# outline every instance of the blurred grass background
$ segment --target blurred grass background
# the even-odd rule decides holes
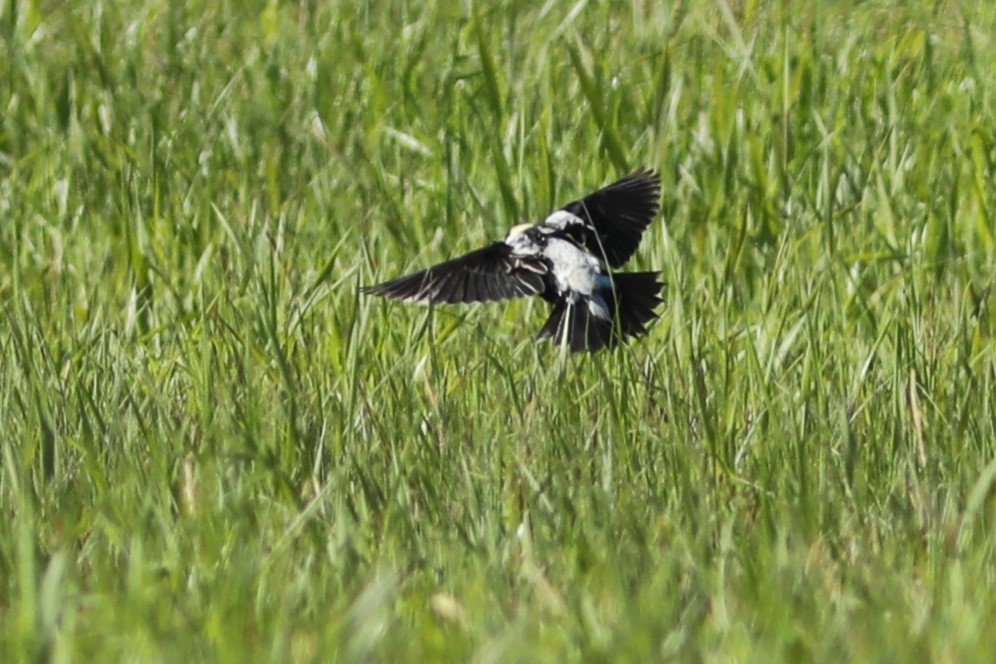
[[[996,4],[965,1],[525,2],[55,2],[0,0],[0,653],[5,661],[950,661],[990,661],[995,650],[996,402],[993,185]],[[625,349],[566,360],[532,339],[547,310],[542,302],[427,310],[359,297],[358,288],[469,250],[643,165],[661,170],[664,208],[628,269],[663,269],[669,300],[650,336]]]

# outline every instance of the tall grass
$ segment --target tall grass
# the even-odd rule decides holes
[[[0,541],[0,656],[3,660],[504,661],[989,661],[995,649],[996,375],[993,189],[996,8],[972,2],[590,3],[320,3],[132,2],[47,4],[0,1]],[[572,358],[533,340],[546,312],[543,303],[425,309],[362,298],[357,288],[467,251],[639,166],[657,167],[664,181],[663,209],[629,269],[663,269],[668,304],[650,336],[627,348]]]

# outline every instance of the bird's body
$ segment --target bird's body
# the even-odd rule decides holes
[[[511,229],[504,240],[415,274],[363,289],[368,293],[425,304],[492,301],[536,294],[555,306],[552,314],[538,335],[542,338],[551,338],[570,347],[572,351],[595,350],[616,345],[619,341],[646,333],[645,324],[658,316],[653,310],[661,303],[659,272],[615,273],[610,270],[621,265],[635,252],[644,231],[659,210],[660,184],[656,173],[644,169],[554,212],[537,225],[522,224]]]

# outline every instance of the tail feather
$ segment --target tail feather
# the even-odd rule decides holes
[[[659,281],[659,272],[643,272],[639,273],[625,273],[613,275],[615,308],[622,333],[627,337],[636,336],[647,333],[645,325],[658,317],[655,309],[664,302],[660,294],[664,285]]]
[[[559,344],[565,344],[574,352],[599,350],[606,347],[612,347],[629,338],[644,335],[647,331],[646,324],[658,317],[655,310],[663,301],[659,294],[664,284],[658,281],[659,272],[613,274],[613,287],[599,293],[613,316],[610,320],[596,314],[605,312],[602,308],[596,306],[594,311],[587,300],[579,298],[572,302],[567,300],[556,303],[553,311],[539,333],[539,338],[550,338]]]
[[[574,353],[586,350],[594,351],[613,344],[613,321],[593,315],[587,302],[580,300],[575,302],[565,301],[558,302],[550,316],[539,333],[539,338],[549,338],[558,344],[566,344]]]

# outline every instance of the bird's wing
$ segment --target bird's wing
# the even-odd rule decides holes
[[[643,233],[657,214],[660,206],[660,177],[654,170],[644,169],[635,172],[624,178],[581,199],[570,203],[548,217],[541,225],[557,227],[576,240],[597,256],[602,256],[611,267],[619,267],[628,260],[637,249]]]
[[[497,242],[486,247],[419,272],[377,285],[362,288],[363,292],[400,300],[427,304],[485,302],[538,294],[544,290],[543,276],[547,267],[540,261],[513,257],[511,247],[503,242]]]

